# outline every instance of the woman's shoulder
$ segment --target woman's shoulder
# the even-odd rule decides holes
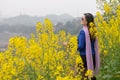
[[[84,30],[82,28],[80,31],[80,34],[85,34]]]
[[[85,33],[83,29],[81,29],[78,36],[85,36]]]

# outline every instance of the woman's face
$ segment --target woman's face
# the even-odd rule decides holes
[[[81,20],[81,24],[84,26],[87,26],[87,22],[85,16],[83,16]]]

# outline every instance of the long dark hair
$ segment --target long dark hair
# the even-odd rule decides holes
[[[90,13],[85,13],[84,15],[87,22],[88,29],[90,34],[90,39],[92,40],[96,39],[95,38],[96,31],[94,30],[96,26],[95,27],[94,20],[94,16]],[[92,34],[90,30],[92,27],[93,32],[92,30]],[[89,24],[94,24],[92,26]]]

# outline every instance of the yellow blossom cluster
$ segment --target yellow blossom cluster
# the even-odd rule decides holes
[[[95,20],[95,24],[96,22],[98,32],[97,33],[99,40],[100,54],[101,52],[100,56],[101,54],[101,72],[98,77],[102,79],[100,80],[118,80],[118,77],[120,80],[120,73],[119,75],[120,70],[119,65],[120,67],[120,54],[119,56],[120,48],[120,33],[119,35],[120,31],[120,5],[117,6],[115,4],[112,8],[109,4],[105,4],[104,6],[104,10],[105,14],[104,13],[102,14],[99,12],[97,12]],[[111,9],[114,9],[115,6],[117,7],[114,12],[114,14],[109,14]]]

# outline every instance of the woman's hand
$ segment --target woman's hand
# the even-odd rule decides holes
[[[68,42],[63,42],[63,46],[67,46],[68,44]]]

